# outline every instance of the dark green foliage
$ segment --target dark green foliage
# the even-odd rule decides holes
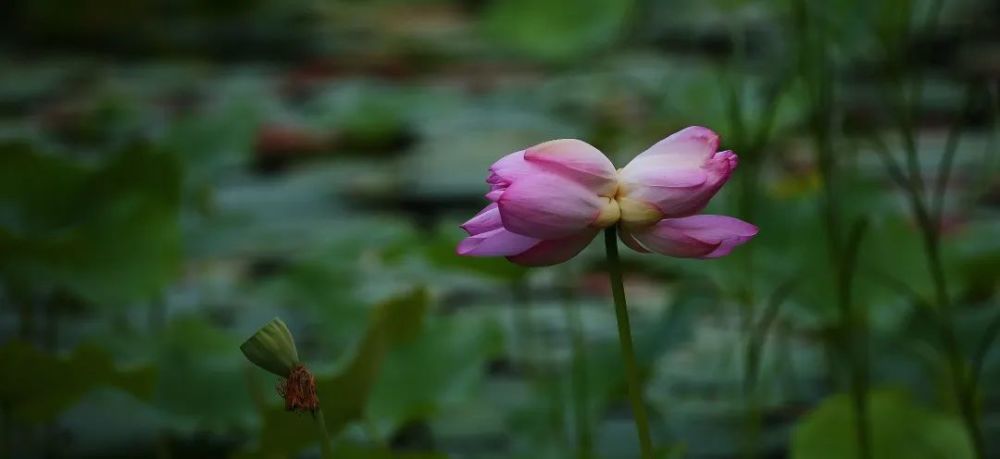
[[[894,390],[878,390],[870,394],[871,399],[874,459],[909,458],[919,459],[946,458],[962,459],[974,457],[971,445],[959,421],[955,417],[934,412],[918,405],[902,392]],[[840,394],[830,397],[821,404],[800,423],[792,441],[792,457],[796,459],[847,459],[860,457],[852,437],[854,420],[848,396]]]
[[[0,347],[0,402],[19,420],[34,423],[51,422],[63,411],[75,405],[81,398],[94,389],[105,387],[112,387],[127,392],[133,396],[148,401],[153,396],[158,369],[151,366],[123,367],[116,365],[106,351],[93,345],[82,345],[66,356],[57,356],[40,350],[29,344],[18,341],[11,341]]]
[[[490,36],[499,43],[532,57],[557,61],[578,59],[588,54],[605,49],[622,37],[632,12],[634,2],[627,0],[547,0],[541,1],[521,0],[492,3],[485,17],[485,27]]]
[[[181,243],[178,223],[179,209],[180,166],[175,157],[141,145],[125,148],[96,165],[39,151],[26,144],[7,144],[0,147],[0,249],[5,255],[0,261],[0,270],[15,291],[64,290],[99,305],[121,306],[130,301],[146,299],[157,293],[171,280],[179,268]]]
[[[75,2],[16,0],[0,7],[0,195],[0,455],[15,457],[300,457],[316,456],[316,427],[309,415],[285,413],[275,389],[279,378],[248,363],[239,344],[274,316],[294,330],[296,356],[314,372],[336,458],[612,459],[636,453],[603,254],[597,243],[560,268],[526,269],[501,258],[458,257],[459,224],[485,205],[487,167],[499,157],[552,138],[581,138],[603,150],[618,168],[669,133],[690,125],[709,126],[740,157],[740,167],[704,212],[740,216],[761,228],[754,240],[721,260],[682,260],[621,250],[641,375],[656,442],[671,457],[856,457],[854,409],[848,396],[854,368],[868,381],[875,458],[969,458],[961,411],[981,412],[989,458],[997,454],[1000,241],[996,207],[999,94],[994,83],[996,8],[985,1],[633,0],[119,1]],[[938,295],[906,180],[885,166],[885,156],[924,180],[927,201],[943,211],[940,251],[946,295]],[[941,329],[952,321],[961,365],[951,368]],[[956,399],[955,368],[975,397],[963,407]],[[844,277],[843,258],[855,259],[856,270]]]

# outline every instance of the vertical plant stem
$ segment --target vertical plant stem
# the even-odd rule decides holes
[[[977,93],[975,85],[969,85],[966,91],[965,98],[960,110],[948,132],[943,154],[938,166],[938,172],[929,207],[930,214],[940,229],[943,215],[944,201],[952,168],[966,113],[970,111]]]
[[[779,312],[780,307],[794,286],[794,278],[780,284],[770,297],[758,320],[751,319],[747,340],[744,366],[743,385],[744,394],[746,401],[746,415],[744,420],[745,434],[744,457],[751,459],[757,457],[759,445],[761,426],[761,397],[757,390],[763,350]]]
[[[940,243],[936,225],[932,226],[934,222],[924,221],[923,227],[925,251],[927,256],[939,312],[938,316],[943,322],[940,327],[943,343],[948,360],[953,388],[960,413],[973,445],[977,458],[985,458],[984,442],[975,404],[975,395],[968,389],[972,388],[967,381],[963,358],[955,332],[954,320],[940,253]]]
[[[984,458],[985,451],[972,386],[969,382],[975,376],[967,372],[967,363],[960,349],[955,332],[953,314],[940,254],[941,221],[944,195],[964,117],[976,94],[973,85],[968,88],[963,106],[949,133],[943,157],[938,167],[938,176],[930,197],[926,201],[914,130],[914,122],[921,112],[923,77],[918,72],[908,99],[903,73],[908,66],[909,51],[903,50],[904,65],[891,69],[900,90],[896,110],[907,161],[909,187],[903,187],[907,193],[922,234],[923,243],[936,299],[937,317],[941,323],[938,327],[948,364],[951,381],[960,412],[978,458]],[[943,1],[935,0],[931,7],[925,34],[932,35],[936,32]],[[909,26],[902,42],[912,41]],[[908,27],[913,17],[907,15]]]
[[[567,414],[567,406],[573,403],[566,398],[572,399],[572,387],[566,387],[563,380],[559,374],[544,370],[550,368],[555,361],[553,350],[557,348],[556,335],[549,330],[540,329],[537,334],[539,344],[538,349],[535,353],[542,363],[537,374],[536,383],[541,388],[551,387],[552,396],[547,398],[547,418],[551,432],[555,433],[560,448],[571,449],[573,441],[566,428],[569,416]]]
[[[922,195],[913,183],[912,177],[905,177],[883,146],[878,150],[888,171],[901,186],[906,194],[922,236],[922,242],[934,291],[936,308],[935,312],[939,323],[937,328],[948,365],[949,374],[962,420],[972,442],[978,458],[983,458],[985,454],[981,428],[975,406],[975,397],[968,379],[965,367],[966,363],[958,344],[949,293],[940,253],[940,209],[929,209]],[[940,197],[933,197],[931,206],[940,205]],[[943,162],[942,167],[950,167],[950,162]]]
[[[745,88],[742,74],[746,61],[746,51],[745,32],[742,27],[734,25],[730,29],[730,37],[733,55],[728,84],[727,112],[729,119],[730,134],[733,139],[737,139],[745,144],[745,130],[743,101]]]
[[[605,239],[607,262],[615,308],[620,344],[628,386],[628,392],[631,404],[633,416],[639,439],[642,459],[653,459],[653,448],[648,419],[643,399],[637,363],[632,341],[631,330],[624,289],[621,265],[618,252],[618,244],[615,225],[605,229]]]
[[[970,85],[960,113],[950,131],[942,162],[939,166],[938,184],[928,206],[919,194],[910,190],[911,206],[917,218],[923,237],[922,239],[934,290],[941,326],[942,339],[948,361],[953,388],[962,418],[973,444],[977,457],[983,458],[985,454],[981,429],[975,405],[975,395],[971,390],[963,356],[957,341],[951,302],[940,253],[940,240],[943,199],[953,157],[961,130],[964,114],[971,102],[974,95],[974,88]],[[917,152],[908,150],[911,156]],[[913,112],[919,108],[914,106]]]
[[[765,148],[773,125],[779,104],[781,87],[774,89],[768,94],[763,116],[751,133],[744,129],[742,99],[734,99],[731,118],[741,120],[734,122],[734,133],[741,135],[737,142],[744,154],[746,167],[741,182],[741,192],[737,198],[737,210],[740,217],[747,221],[755,221],[756,205],[759,195],[759,182],[762,166],[766,158]],[[753,349],[755,330],[753,323],[756,312],[756,292],[754,254],[753,247],[748,246],[742,253],[744,287],[741,291],[742,306],[739,311],[746,318],[740,322],[748,344],[748,357],[743,380],[745,400],[743,456],[747,459],[755,458],[759,449],[761,418],[760,400],[755,391],[758,353],[759,349]],[[741,68],[745,57],[745,44],[740,40],[739,64]]]
[[[802,39],[798,49],[799,70],[807,89],[811,114],[810,126],[817,154],[817,162],[822,181],[820,213],[826,228],[826,236],[829,256],[834,269],[833,278],[836,289],[839,318],[839,345],[849,361],[848,370],[849,386],[855,420],[854,427],[859,454],[862,459],[871,459],[870,422],[868,408],[868,354],[865,324],[857,319],[851,304],[851,279],[853,275],[853,255],[846,250],[842,232],[842,217],[836,183],[838,169],[837,156],[834,151],[834,129],[837,111],[835,93],[836,87],[832,76],[837,72],[831,63],[829,24],[821,11],[813,11],[814,4],[805,0],[798,0],[793,3],[793,28]],[[854,232],[860,237],[860,229]]]
[[[757,393],[746,395],[746,403],[743,424],[743,451],[742,456],[746,459],[754,459],[758,457],[761,427],[762,422],[761,415],[760,401]]]
[[[564,316],[570,335],[572,355],[572,401],[574,421],[574,429],[577,453],[577,457],[583,459],[591,457],[593,441],[589,424],[588,407],[588,380],[585,349],[585,337],[579,310],[572,291],[568,289],[563,302]]]
[[[963,423],[969,435],[975,449],[977,457],[983,458],[984,454],[982,434],[975,406],[974,394],[965,369],[965,360],[960,350],[954,328],[954,319],[940,252],[940,208],[936,210],[929,209],[919,191],[914,186],[912,180],[904,175],[901,168],[893,161],[884,144],[878,144],[876,150],[880,155],[888,172],[903,190],[907,197],[921,233],[923,246],[935,296],[935,316],[938,320],[937,328],[947,361],[949,374]],[[936,196],[931,206],[939,205],[943,195],[943,190],[942,195]],[[942,165],[950,167],[950,159]]]
[[[838,301],[843,323],[843,334],[853,367],[851,374],[851,390],[856,420],[856,433],[862,458],[868,459],[872,458],[871,428],[869,402],[870,377],[869,372],[870,361],[867,325],[867,315],[863,309],[858,310],[853,306],[852,293],[853,278],[856,270],[857,257],[859,253],[861,240],[867,228],[867,219],[861,218],[853,224],[848,236],[846,249],[838,267]]]
[[[327,429],[323,412],[320,408],[311,413],[316,425],[320,439],[321,457],[324,459],[333,459],[333,452],[332,443]]]
[[[972,360],[969,385],[970,387],[969,392],[973,394],[977,392],[985,360],[993,346],[994,342],[1000,334],[1000,312],[988,324],[983,334]]]
[[[531,312],[531,301],[529,287],[525,278],[519,278],[511,284],[513,302],[511,306],[513,317],[513,328],[515,348],[513,350],[513,362],[518,371],[523,371],[529,380],[533,380],[537,375],[534,363],[531,357],[535,351],[534,340],[535,336]]]
[[[759,447],[761,416],[760,401],[756,387],[758,378],[761,349],[764,341],[757,338],[754,325],[753,310],[747,312],[750,316],[745,325],[746,337],[743,382],[743,391],[745,404],[744,409],[743,442],[743,458],[752,459],[756,458]]]

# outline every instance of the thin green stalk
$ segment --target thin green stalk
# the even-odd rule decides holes
[[[1000,137],[1000,78],[995,83],[995,87],[986,86],[985,95],[988,100],[987,105],[989,111],[990,127],[986,137],[980,157],[981,165],[969,180],[968,193],[973,196],[981,196],[988,193],[995,181],[997,166],[998,137]]]
[[[763,116],[757,127],[751,146],[750,150],[754,152],[754,156],[762,156],[759,162],[763,163],[767,152],[765,148],[770,140],[772,134],[774,130],[779,108],[789,83],[788,79],[784,75],[777,80],[773,87],[766,88],[767,103]]]
[[[744,376],[744,393],[750,394],[756,391],[759,374],[759,369],[763,348],[778,314],[781,305],[791,292],[795,284],[793,279],[781,283],[771,295],[765,308],[756,324],[752,327],[747,346],[745,359],[747,363]]]
[[[944,151],[938,167],[938,173],[930,206],[930,212],[937,224],[941,224],[943,213],[944,201],[957,147],[959,142],[962,126],[965,120],[965,116],[973,102],[976,94],[975,85],[970,85],[966,91],[964,102],[948,133]]]
[[[542,388],[551,387],[553,392],[551,397],[547,398],[547,416],[549,423],[549,429],[556,434],[557,440],[561,448],[570,449],[573,442],[566,429],[567,418],[566,413],[567,401],[565,397],[572,397],[572,388],[566,391],[559,376],[550,372],[541,371],[536,382]],[[552,353],[557,346],[555,333],[539,332],[540,346],[537,352],[538,358],[543,362],[545,367],[554,360]]]
[[[972,367],[969,384],[970,386],[969,393],[974,394],[977,392],[985,360],[993,346],[994,342],[1000,334],[1000,312],[990,321],[985,330],[972,360]]]
[[[869,387],[870,383],[869,368],[870,355],[867,328],[867,318],[862,309],[860,313],[854,309],[852,299],[853,281],[861,240],[867,228],[867,219],[858,219],[849,232],[846,251],[839,267],[838,284],[838,301],[841,311],[844,330],[843,333],[853,366],[851,373],[851,386],[852,400],[856,417],[856,433],[862,458],[872,458],[871,428],[869,404]]]
[[[759,380],[759,371],[764,346],[779,312],[780,307],[794,286],[794,278],[779,285],[771,295],[760,318],[755,322],[753,318],[750,319],[749,332],[747,339],[743,380],[743,391],[747,403],[744,423],[745,433],[744,457],[751,459],[757,457],[761,425],[761,416],[760,397],[756,387]]]
[[[735,94],[730,97],[731,122],[736,143],[747,160],[741,183],[741,192],[737,198],[738,216],[747,221],[754,221],[761,171],[767,156],[766,146],[775,120],[784,82],[782,78],[775,88],[771,88],[766,96],[766,103],[763,116],[754,128],[752,133],[745,131],[743,99]],[[753,389],[747,389],[756,385],[756,362],[748,362],[743,380],[747,405],[744,420],[744,458],[751,459],[755,458],[758,448],[761,419],[758,396]],[[743,270],[746,274],[743,279],[745,288],[741,289],[741,325],[747,336],[748,346],[752,348],[755,341],[754,315],[757,308],[755,302],[756,290],[753,247],[748,247],[742,253]],[[742,68],[744,44],[734,40],[740,47],[738,64]],[[757,355],[759,350],[748,348],[749,354]],[[749,357],[747,361],[756,360],[756,357]]]
[[[855,434],[861,459],[872,458],[868,398],[867,344],[865,336],[864,324],[856,322],[851,303],[851,279],[854,271],[851,250],[845,248],[842,231],[841,216],[835,184],[837,163],[833,148],[833,133],[835,106],[835,87],[831,77],[835,72],[829,61],[830,38],[822,15],[811,12],[809,4],[803,0],[793,3],[796,30],[803,39],[799,49],[800,73],[809,92],[811,111],[811,127],[817,153],[817,161],[822,180],[822,187],[820,212],[826,227],[828,251],[832,264],[835,268],[834,277],[837,294],[837,302],[840,312],[841,344],[849,360],[849,386],[855,418]],[[852,240],[850,236],[846,243],[849,248]]]
[[[536,335],[531,314],[531,298],[526,278],[521,277],[514,281],[511,286],[513,301],[511,308],[513,316],[513,330],[515,346],[513,350],[514,356],[513,361],[518,371],[523,371],[529,380],[534,380],[537,373],[532,356],[535,350],[534,339]]]
[[[574,297],[568,289],[563,304],[564,316],[570,336],[572,355],[572,375],[571,386],[576,447],[578,455],[581,459],[592,457],[593,441],[588,419],[588,388],[584,333],[578,305],[573,304]]]
[[[628,393],[639,440],[642,459],[653,459],[653,447],[646,410],[642,397],[642,387],[640,381],[637,362],[633,346],[631,330],[624,289],[621,264],[618,252],[618,243],[615,225],[605,229],[605,242],[608,268],[615,308],[619,338],[628,386]]]
[[[320,408],[311,413],[316,425],[320,439],[321,457],[324,459],[333,459],[333,452],[332,443],[326,426],[324,414]]]
[[[746,404],[743,422],[743,452],[742,457],[746,459],[754,459],[758,457],[762,419],[760,398],[757,393],[753,393],[746,396]]]
[[[922,237],[922,241],[935,295],[936,313],[939,322],[938,331],[948,363],[949,374],[962,419],[969,434],[978,458],[984,457],[982,433],[974,404],[974,396],[971,392],[964,368],[964,359],[959,348],[955,334],[949,294],[940,253],[940,232],[939,217],[932,216],[913,181],[903,177],[901,169],[895,164],[882,143],[876,150],[880,155],[890,174],[901,185],[909,200],[911,209],[916,218]]]
[[[745,346],[743,382],[743,392],[745,405],[744,409],[743,430],[743,457],[747,459],[753,459],[757,457],[761,420],[760,402],[756,388],[761,349],[758,345],[763,343],[755,337],[753,318],[750,318],[746,327],[749,333]]]
[[[821,213],[827,228],[827,243],[831,259],[836,269],[833,277],[837,287],[837,302],[840,313],[840,324],[843,349],[849,358],[849,386],[855,418],[855,434],[861,459],[868,459],[872,457],[868,395],[868,354],[865,324],[855,316],[851,302],[852,279],[857,248],[854,241],[859,241],[863,226],[855,225],[845,247],[841,237],[840,213],[834,186],[836,163],[833,153],[829,119],[818,118],[813,127],[818,156],[818,162],[822,180],[822,198]],[[830,82],[822,79],[817,82],[817,100],[813,102],[813,107],[829,107],[833,89]]]
[[[870,138],[874,147],[874,151],[879,157],[883,165],[890,177],[900,188],[909,192],[911,191],[911,183],[903,172],[902,169],[893,158],[888,147],[882,139],[873,134]],[[910,195],[916,195],[911,192]]]
[[[940,221],[945,189],[957,140],[966,106],[964,106],[950,133],[944,157],[938,168],[938,179],[929,203],[924,202],[924,190],[913,126],[913,121],[919,113],[924,79],[918,74],[908,101],[905,94],[905,86],[902,82],[902,68],[898,68],[897,81],[900,90],[897,115],[904,142],[910,185],[907,189],[913,210],[921,230],[924,248],[935,294],[938,316],[942,323],[939,328],[959,409],[974,446],[977,457],[984,458],[983,440],[975,405],[974,395],[970,391],[972,386],[967,379],[965,364],[955,333],[950,301],[940,253]],[[943,2],[938,0],[932,6],[927,22],[929,33],[934,33],[939,23],[938,18]],[[966,104],[971,99],[973,90],[971,86],[966,96]],[[908,18],[908,25],[912,24],[912,18]]]
[[[967,390],[970,386],[967,382],[963,359],[955,332],[954,319],[952,315],[950,300],[940,254],[940,241],[937,232],[928,218],[925,208],[921,215],[924,245],[939,311],[939,317],[944,321],[940,328],[951,375],[952,383],[961,416],[971,438],[977,458],[985,458],[985,449],[984,442],[973,395]]]
[[[745,47],[744,32],[739,26],[735,26],[730,29],[730,36],[733,48],[733,60],[727,86],[728,91],[727,104],[727,112],[729,119],[730,134],[733,139],[744,139],[744,109],[743,105],[744,91],[743,79],[736,75],[740,75],[745,63]]]
[[[924,192],[924,185],[922,173],[922,168],[918,153],[918,144],[915,132],[913,114],[909,111],[905,109],[905,97],[901,95],[898,103],[900,106],[897,110],[897,115],[900,125],[900,130],[903,142],[907,169],[910,182],[915,194],[922,199]],[[898,85],[903,86],[901,81]]]

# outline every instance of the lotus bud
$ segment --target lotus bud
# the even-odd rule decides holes
[[[300,364],[293,337],[285,323],[278,318],[274,318],[243,343],[240,348],[246,358],[259,367],[283,378],[288,378],[295,367]]]
[[[241,350],[248,360],[261,368],[282,378],[277,387],[278,394],[283,398],[286,410],[301,412],[305,411],[314,412],[319,409],[315,378],[311,373],[299,360],[293,337],[285,323],[276,317],[269,322],[241,345]]]

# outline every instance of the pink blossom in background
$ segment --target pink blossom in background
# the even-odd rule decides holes
[[[457,254],[471,256],[504,256],[515,263],[527,266],[545,266],[567,261],[585,248],[601,229],[618,224],[622,241],[633,250],[689,258],[717,258],[725,255],[757,234],[756,226],[729,216],[698,214],[728,179],[738,163],[737,156],[730,151],[717,152],[719,137],[704,127],[688,127],[664,139],[637,156],[619,171],[603,153],[585,142],[573,139],[552,140],[505,156],[492,165],[487,180],[491,190],[485,196],[492,202],[461,227],[470,235],[458,245]]]

